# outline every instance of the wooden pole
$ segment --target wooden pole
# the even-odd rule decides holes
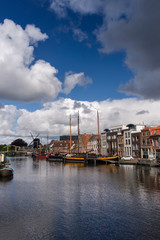
[[[100,141],[99,127],[99,114],[97,109],[97,118],[98,132],[98,153],[101,154]]]
[[[79,111],[78,114],[78,154],[79,152],[79,138],[80,134],[79,123]]]
[[[71,114],[70,116],[70,154],[71,152]]]

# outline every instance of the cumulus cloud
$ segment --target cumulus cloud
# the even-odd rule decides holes
[[[144,98],[156,99],[160,99],[159,93],[157,89],[160,88],[159,74],[160,72],[160,54],[159,56],[160,47],[159,43],[160,39],[160,33],[158,23],[160,20],[159,10],[160,6],[160,2],[156,0],[153,2],[146,0],[138,1],[137,0],[130,2],[128,0],[128,7],[123,11],[119,12],[119,18],[113,18],[112,21],[106,17],[102,26],[97,33],[97,39],[102,43],[102,47],[101,51],[105,53],[111,53],[117,51],[122,51],[122,50],[126,52],[126,59],[125,61],[127,65],[132,71],[134,73],[135,77],[125,84],[126,85],[120,86],[119,90],[128,94],[140,96]],[[108,12],[106,12],[107,17]]]
[[[129,98],[118,100],[112,100],[108,99],[104,101],[99,102],[77,101],[67,98],[62,98],[56,101],[44,103],[41,109],[31,112],[24,109],[18,109],[12,105],[5,105],[4,108],[0,109],[0,119],[1,123],[0,134],[0,143],[9,143],[13,140],[19,137],[25,139],[29,143],[31,140],[30,133],[31,131],[35,137],[38,132],[40,137],[40,138],[49,135],[50,139],[62,135],[70,135],[70,116],[71,114],[72,126],[72,134],[77,134],[78,128],[77,124],[78,112],[80,117],[80,133],[90,133],[97,134],[97,110],[99,111],[100,119],[100,132],[103,132],[104,129],[123,124],[133,123],[134,124],[143,124],[154,126],[160,125],[160,113],[156,110],[160,108],[160,101],[143,100],[139,100],[135,98]],[[147,119],[145,118],[147,113]],[[6,139],[3,137],[6,136]]]
[[[67,72],[65,76],[64,87],[64,93],[69,94],[73,88],[77,85],[82,86],[84,86],[88,84],[92,83],[92,79],[86,76],[85,76],[83,72],[78,73],[68,72],[68,74]]]
[[[160,95],[158,90],[160,87],[159,75],[160,75],[160,33],[159,28],[160,16],[159,12],[160,6],[160,1],[156,0],[152,1],[148,0],[136,0],[132,1],[128,0],[90,0],[86,1],[70,0],[52,0],[52,4],[51,7],[57,14],[65,16],[67,12],[67,9],[71,9],[73,12],[77,12],[83,15],[90,14],[98,14],[103,17],[103,23],[101,27],[95,31],[97,39],[101,44],[100,51],[107,54],[110,54],[114,52],[123,51],[126,53],[126,57],[125,62],[126,64],[134,74],[134,78],[129,80],[126,84],[119,87],[119,91],[123,92],[130,95],[139,96],[143,98],[154,99],[160,99]]]
[[[35,27],[34,25],[27,25],[25,29],[24,29],[19,25],[8,19],[4,19],[4,23],[0,23],[0,69],[1,73],[0,78],[0,97],[4,99],[16,100],[21,101],[35,101],[41,99],[54,99],[58,94],[61,90],[61,83],[56,76],[57,70],[52,66],[48,63],[42,60],[38,60],[33,65],[32,63],[34,59],[33,54],[35,44],[39,41],[44,41],[49,37],[45,34],[41,33],[40,29]]]

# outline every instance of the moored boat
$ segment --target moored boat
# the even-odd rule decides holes
[[[63,157],[66,155],[63,153],[51,153],[47,155],[46,160],[49,161],[62,162],[63,161]]]
[[[0,168],[0,177],[8,177],[13,176],[13,169],[10,167],[6,167],[4,166]]]
[[[33,153],[32,156],[32,158],[37,159],[45,159],[47,156],[47,154],[43,154]]]
[[[103,157],[103,156],[98,157],[98,159],[96,160],[106,162],[108,164],[115,164],[119,163],[120,157],[121,156],[118,155],[114,156],[107,156]]]
[[[8,177],[13,176],[13,169],[11,167],[7,167],[6,164],[6,158],[5,154],[1,153],[3,154],[0,154],[0,177]]]
[[[83,163],[86,161],[86,158],[84,154],[80,155],[81,154],[67,154],[67,155],[63,157],[65,163],[66,162],[75,163],[80,163],[78,162]]]

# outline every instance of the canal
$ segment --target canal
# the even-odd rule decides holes
[[[112,165],[86,166],[83,164],[76,164],[50,163],[44,160],[34,160],[28,156],[23,158],[13,158],[11,161],[11,166],[14,170],[14,175],[13,179],[0,179],[0,239],[11,240],[55,240],[59,239],[76,240],[82,239],[91,240],[98,239],[102,240],[107,239],[151,239],[159,239],[160,231],[159,223],[160,221],[160,168],[153,168],[137,166],[116,166]]]

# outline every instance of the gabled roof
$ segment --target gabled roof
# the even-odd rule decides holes
[[[87,147],[88,142],[91,137],[95,135],[91,134],[81,134],[80,137],[81,137],[82,145],[83,147]]]
[[[156,126],[158,127],[153,127],[151,130],[151,136],[153,136],[160,135],[160,126]]]
[[[93,140],[98,139],[98,136],[97,135],[93,135],[88,141],[88,142],[95,141]]]

